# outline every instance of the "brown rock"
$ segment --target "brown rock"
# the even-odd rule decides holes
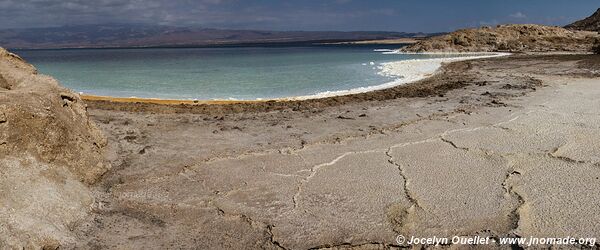
[[[580,20],[566,26],[564,27],[567,29],[574,30],[591,31],[600,32],[600,9],[598,9],[595,13],[588,17],[582,20]]]
[[[0,48],[0,226],[0,246],[17,249],[55,249],[77,241],[70,228],[76,223],[87,218],[93,199],[86,184],[94,184],[111,166],[106,163],[103,155],[106,139],[87,116],[86,107],[77,94],[59,85],[57,81],[47,76],[37,74],[36,69],[16,55]]]
[[[5,80],[1,74],[0,75],[0,90],[3,89],[10,89],[10,85],[8,83],[6,79]]]
[[[19,57],[0,48],[0,73],[11,88],[0,93],[0,104],[5,117],[11,117],[11,122],[1,129],[8,134],[7,148],[0,148],[0,155],[14,155],[26,152],[32,154],[45,163],[55,163],[65,166],[82,181],[88,184],[94,183],[97,179],[107,168],[102,155],[106,140],[94,124],[89,121],[87,114],[86,107],[77,94],[59,85],[57,81],[47,76],[37,74],[34,67],[26,63]]]
[[[598,34],[593,32],[577,31],[573,31],[557,27],[553,27],[540,25],[526,24],[524,25],[500,25],[495,28],[485,27],[477,29],[466,29],[460,30],[444,35],[433,37],[408,46],[401,50],[408,52],[486,52],[499,51],[522,52],[574,51],[582,52],[590,50],[594,41]]]

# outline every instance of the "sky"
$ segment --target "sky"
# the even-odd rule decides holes
[[[312,30],[370,31],[437,32],[445,32],[467,27],[491,26],[504,23],[531,23],[562,26],[590,15],[600,7],[600,1],[596,0],[409,0],[209,0],[0,0],[0,29],[15,28],[47,27],[82,24],[105,24],[109,23],[184,26],[197,26],[211,28],[277,30]]]

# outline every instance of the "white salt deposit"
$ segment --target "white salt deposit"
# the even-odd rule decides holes
[[[509,53],[452,53],[448,55],[457,55],[456,57],[425,59],[417,59],[398,61],[395,62],[383,63],[378,67],[380,70],[379,74],[396,78],[395,80],[384,84],[373,86],[356,88],[347,90],[321,92],[313,95],[291,97],[282,99],[289,100],[301,100],[322,98],[336,96],[361,93],[389,88],[417,81],[433,75],[441,66],[443,63],[476,59],[497,57],[509,55]],[[395,51],[392,53],[402,54],[402,52]],[[440,53],[432,53],[430,54],[440,55]],[[421,53],[425,55],[430,53]],[[373,61],[370,65],[374,65]],[[385,52],[389,53],[393,52]]]

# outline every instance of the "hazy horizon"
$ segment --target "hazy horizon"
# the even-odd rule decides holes
[[[110,27],[155,27],[178,28],[191,28],[204,29],[227,30],[254,31],[263,31],[286,32],[379,32],[402,33],[420,33],[429,34],[442,33],[446,33],[445,31],[439,32],[410,32],[390,30],[305,30],[283,29],[250,28],[224,28],[200,25],[172,25],[158,24],[136,23],[125,23],[108,22],[104,23],[82,24],[53,25],[53,26],[26,27],[12,28],[0,28],[0,30],[20,30],[41,29],[45,29],[77,27],[101,27],[105,26]]]
[[[69,0],[32,0],[28,1],[2,0],[0,4],[0,29],[56,27],[71,25],[105,25],[109,24],[183,26],[224,29],[288,31],[381,31],[404,32],[448,32],[460,28],[509,23],[531,23],[558,26],[562,26],[590,15],[600,6],[596,1],[586,0],[573,2],[564,0],[548,2],[541,0],[519,1],[514,0],[500,1],[472,1],[468,0],[448,1],[396,1],[386,0],[371,2],[354,0],[292,1],[258,0],[251,1],[231,0],[202,0],[198,1],[182,0],[128,0],[124,1],[110,0],[91,1]]]

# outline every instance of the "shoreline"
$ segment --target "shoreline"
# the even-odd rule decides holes
[[[107,96],[79,93],[81,97],[84,101],[101,101],[119,103],[139,103],[169,105],[219,105],[242,104],[251,104],[271,102],[287,102],[313,100],[335,97],[347,96],[367,93],[375,91],[384,90],[416,82],[430,77],[438,73],[443,64],[454,62],[508,56],[512,54],[508,53],[500,53],[482,52],[480,53],[418,53],[437,55],[443,54],[454,55],[465,55],[463,56],[445,58],[415,59],[405,60],[383,63],[378,66],[381,70],[378,74],[396,78],[395,80],[381,84],[372,86],[352,88],[347,90],[325,91],[310,95],[286,97],[281,98],[246,100],[229,100],[225,99],[209,100],[162,99],[158,98],[120,97]],[[404,52],[395,51],[383,53],[396,53],[403,54]],[[408,54],[416,54],[414,53],[405,53]]]
[[[271,101],[273,100],[195,100],[173,99],[148,98],[128,97],[120,97],[106,96],[86,94],[80,93],[80,97],[85,101],[105,101],[121,103],[145,103],[167,105],[200,105],[204,104],[217,105],[235,104],[250,103],[258,103]]]
[[[418,42],[424,39],[425,38],[414,38],[410,37],[412,38],[407,38],[385,39],[368,40],[350,41],[343,42],[327,43],[322,43],[325,45],[387,45],[394,44],[392,45],[399,44],[413,44]]]
[[[599,225],[580,222],[599,216],[595,213],[600,194],[585,192],[599,188],[597,167],[599,121],[597,113],[599,89],[595,87],[600,76],[600,55],[558,55],[548,56],[514,55],[508,57],[455,62],[442,65],[438,74],[414,83],[383,90],[353,95],[300,101],[227,105],[172,105],[91,103],[90,118],[107,136],[109,161],[113,167],[95,186],[95,198],[110,205],[101,207],[93,215],[100,223],[86,223],[75,230],[86,233],[77,248],[85,248],[85,242],[93,240],[104,246],[151,247],[176,241],[183,248],[219,248],[221,243],[269,248],[272,234],[278,245],[291,249],[307,249],[344,244],[358,246],[370,241],[366,248],[394,245],[399,232],[412,230],[413,235],[481,236],[483,232],[492,232],[499,237],[519,231],[523,237],[551,235],[557,230],[576,237],[592,237],[589,232],[599,232]],[[556,202],[542,202],[549,192],[562,194]],[[567,209],[577,216],[563,216]],[[575,203],[573,198],[593,201]],[[248,235],[241,239],[230,235]],[[141,234],[154,237],[136,237]]]
[[[380,90],[384,90],[398,86],[416,82],[425,79],[434,75],[438,72],[442,65],[446,63],[498,57],[507,56],[511,53],[498,53],[482,52],[480,53],[416,53],[424,55],[463,55],[463,56],[443,58],[419,59],[414,59],[404,60],[382,63],[379,74],[396,78],[396,80],[378,85],[335,91],[327,91],[318,93],[311,95],[291,97],[285,98],[291,100],[306,100],[323,98],[341,96],[364,93]],[[407,54],[416,54],[414,53],[405,53],[397,50],[390,52],[384,52],[382,53]]]

